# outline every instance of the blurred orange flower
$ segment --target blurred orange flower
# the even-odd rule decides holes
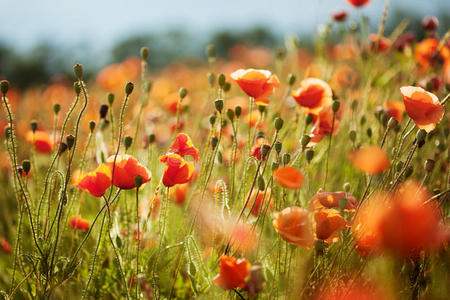
[[[294,245],[303,247],[309,249],[311,248],[314,242],[314,232],[312,220],[309,212],[306,210],[296,206],[286,208],[280,212],[275,213],[274,216],[273,223],[272,221],[273,226],[280,236],[284,240]]]
[[[416,45],[415,50],[415,58],[418,63],[422,68],[422,71],[426,71],[431,64],[435,61],[436,57],[437,50],[439,43],[438,39],[432,38],[426,38],[421,41]]]
[[[361,7],[365,5],[370,3],[370,0],[347,0],[347,2],[356,7]]]
[[[84,231],[89,229],[90,225],[88,221],[84,219],[77,215],[73,215],[69,220],[69,224],[72,229],[75,229]]]
[[[230,75],[247,95],[254,98],[257,105],[266,105],[270,102],[267,98],[273,94],[273,89],[281,84],[280,83],[276,75],[272,75],[270,71],[265,70],[249,69],[239,69]]]
[[[317,114],[322,107],[326,106],[331,104],[332,98],[332,91],[329,85],[324,81],[320,79],[316,78],[308,78],[301,81],[298,86],[297,89],[292,92],[292,96],[297,103],[301,106],[307,109],[308,113]]]
[[[186,184],[181,184],[177,185],[174,189],[171,189],[169,193],[172,200],[174,200],[176,204],[181,205],[183,205],[186,199],[187,192],[189,185],[190,184],[184,183]]]
[[[51,153],[53,147],[53,143],[51,135],[45,131],[39,130],[35,131],[34,134],[31,130],[26,134],[26,139],[28,143],[33,144],[33,139],[34,141],[35,150],[41,153]]]
[[[106,190],[110,187],[111,183],[111,171],[109,167],[102,163],[96,170],[86,174],[78,176],[77,183],[78,188],[88,191],[91,195],[95,197],[99,197],[103,196]]]
[[[135,177],[140,175],[143,179],[143,184],[151,180],[151,174],[149,170],[138,162],[133,156],[125,154],[116,156],[114,154],[108,158],[106,162],[111,170],[113,178],[113,184],[118,187],[122,189],[131,189],[135,188]]]
[[[341,108],[334,117],[334,125],[333,122],[333,112],[331,106],[326,106],[320,110],[316,119],[310,135],[312,143],[318,143],[322,140],[324,136],[330,136],[331,134],[336,135],[339,131],[340,123],[339,118],[340,120]]]
[[[444,114],[444,107],[440,103],[438,98],[434,94],[430,93],[419,87],[409,86],[405,87],[401,87],[400,89],[403,99],[405,106],[406,111],[409,116],[413,119],[418,128],[422,129],[428,132],[432,131],[441,120]]]
[[[265,194],[263,191],[254,191],[252,194],[251,199],[254,199],[247,204],[247,208],[251,210],[251,214],[257,217],[260,213],[263,214],[267,208],[271,210],[273,210],[273,202],[269,200],[271,196],[271,191],[269,188]]]
[[[313,212],[314,218],[316,225],[316,231],[315,229],[317,239],[325,240],[328,242],[333,242],[337,241],[338,233],[341,229],[347,228],[347,222],[338,211],[334,209],[322,208],[323,209],[318,209]]]
[[[246,281],[250,271],[251,265],[245,258],[236,258],[228,256],[224,254],[220,258],[220,265],[219,274],[214,277],[213,280],[215,284],[223,289],[228,290],[239,288],[244,288],[246,284]]]
[[[404,104],[398,101],[389,101],[385,103],[385,108],[389,115],[389,116],[394,118],[400,122],[403,118],[403,113],[405,110]]]
[[[376,174],[382,172],[390,167],[390,162],[386,153],[384,150],[377,146],[368,146],[359,149],[355,151],[351,151],[349,155],[352,162],[355,167],[360,170],[367,173],[372,174]]]
[[[369,35],[369,39],[370,49],[375,52],[385,52],[390,48],[391,42],[389,39],[383,36],[379,39],[379,38],[378,34],[373,33]]]
[[[187,155],[188,155],[192,156],[195,161],[199,161],[199,151],[193,144],[190,138],[187,134],[181,133],[179,134],[178,134],[173,143],[170,147],[167,153],[168,154],[177,154],[183,158]]]
[[[325,192],[320,189],[317,194],[312,197],[309,204],[308,209],[313,210],[321,208],[336,208],[340,207],[340,200],[342,199],[346,200],[346,210],[355,210],[358,204],[357,200],[352,194],[343,192]]]
[[[302,173],[298,170],[292,167],[280,167],[273,172],[273,174],[275,181],[283,187],[285,188],[294,190],[300,188],[304,181],[304,177]]]
[[[194,166],[191,162],[187,162],[178,154],[173,153],[171,154],[164,155],[159,158],[160,162],[166,163],[166,165],[163,176],[162,180],[163,184],[167,187],[171,187],[177,184],[183,184],[188,182],[191,180],[194,170]]]

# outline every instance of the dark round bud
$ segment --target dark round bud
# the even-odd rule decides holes
[[[425,162],[425,163],[424,167],[427,173],[431,173],[434,168],[435,164],[435,161],[432,159],[427,159]]]
[[[77,96],[78,95],[81,93],[81,86],[79,82],[75,82],[73,88],[74,86],[74,90]]]
[[[208,73],[207,76],[208,82],[211,87],[213,87],[215,82],[215,75],[212,73]]]
[[[283,119],[279,118],[276,118],[274,122],[275,129],[278,131],[282,129],[284,123]]]
[[[141,47],[140,52],[141,58],[146,61],[148,59],[149,53],[149,48],[147,47]]]
[[[215,107],[217,111],[222,112],[223,108],[223,100],[221,99],[217,99],[214,103]]]
[[[210,58],[215,58],[216,56],[216,50],[214,45],[212,44],[210,44],[206,46],[206,53],[209,59]]]
[[[133,91],[134,87],[134,84],[132,82],[128,82],[126,85],[125,90],[126,95],[130,95]]]
[[[221,74],[218,75],[218,83],[221,88],[223,87],[226,81],[226,79],[225,75],[221,73]]]
[[[96,122],[92,120],[90,120],[89,123],[89,128],[91,132],[93,132],[96,126]]]
[[[335,114],[339,109],[340,107],[340,102],[338,101],[334,101],[332,104],[332,109]]]
[[[311,138],[310,137],[309,135],[304,135],[300,138],[300,142],[303,148],[305,148],[308,144],[309,143]]]
[[[285,166],[286,165],[290,162],[290,154],[286,153],[284,154],[283,154],[282,158],[282,162]]]
[[[265,189],[265,182],[263,176],[259,175],[258,178],[258,187],[259,191],[264,191]]]
[[[68,147],[66,143],[62,142],[63,143],[60,143],[58,151],[59,155],[63,154],[67,149]]]
[[[75,75],[78,80],[82,80],[83,72],[83,68],[81,64],[75,64],[73,68]]]
[[[216,137],[212,137],[211,140],[210,145],[211,143],[211,146],[213,149],[216,148],[216,147],[218,143],[218,138]]]
[[[351,104],[351,109],[354,110],[357,108],[358,104],[358,100],[353,100]]]
[[[314,150],[310,149],[308,149],[307,151],[306,149],[305,156],[305,157],[308,163],[310,163],[314,156]]]
[[[431,17],[426,17],[423,19],[421,24],[423,29],[426,31],[435,31],[437,28],[439,24],[439,22],[437,18],[433,16]]]
[[[351,130],[349,133],[349,137],[352,142],[355,142],[356,140],[356,135],[357,135],[355,130]]]
[[[186,97],[187,95],[187,89],[185,88],[180,88],[178,92],[179,94],[180,99],[182,99]]]
[[[347,183],[344,183],[343,187],[345,192],[347,193],[350,192],[351,187],[350,183],[346,182]]]
[[[260,151],[261,151],[261,155],[262,159],[265,159],[267,156],[269,152],[270,148],[270,146],[266,144],[264,144],[263,146],[262,144]]]
[[[23,160],[22,163],[22,168],[26,175],[27,174],[29,173],[31,168],[31,164],[29,160]]]
[[[258,131],[257,134],[256,138],[258,139],[263,138],[265,137],[264,132],[260,131]]]
[[[3,95],[4,95],[8,92],[9,86],[9,82],[7,80],[3,80],[1,81],[0,82],[0,89]]]
[[[383,125],[383,126],[387,126],[388,120],[389,122],[389,117],[386,113],[382,113],[381,115],[381,119],[380,120]]]
[[[148,137],[149,143],[152,144],[155,142],[155,134],[150,134]]]
[[[262,105],[259,105],[258,108],[258,110],[261,114],[265,112],[266,107]]]
[[[140,175],[138,175],[134,177],[135,188],[136,187],[138,189],[142,186],[143,182],[143,177]]]
[[[392,117],[391,117],[388,122],[387,125],[388,128],[391,129],[395,128],[398,124],[398,120]]]
[[[294,74],[290,73],[289,75],[288,73],[287,82],[289,86],[293,86],[296,80],[296,76]]]
[[[115,97],[113,93],[108,93],[107,98],[108,102],[110,106],[113,104],[114,100]]]
[[[239,118],[242,112],[242,107],[240,106],[236,106],[235,109],[235,114],[237,118]]]
[[[427,132],[424,130],[422,129],[418,131],[416,135],[416,139],[418,143],[422,142],[423,140],[424,142],[427,135]]]
[[[36,120],[32,120],[30,123],[30,127],[32,131],[32,132],[36,132],[37,128],[38,128],[38,124]]]
[[[57,103],[58,104],[54,104],[53,109],[55,114],[58,114],[59,113],[61,109],[61,105]]]
[[[368,137],[371,138],[372,136],[372,130],[369,126],[369,128],[367,128],[366,132]]]
[[[367,120],[365,115],[363,115],[360,120],[360,125],[362,126],[366,123],[366,119]]]
[[[109,108],[108,105],[104,105],[106,104],[102,105],[101,104],[99,111],[100,118],[103,119],[107,116],[108,108]]]
[[[315,117],[311,114],[308,114],[305,119],[305,121],[306,125],[307,125],[311,124],[314,118]]]
[[[131,145],[132,145],[133,139],[131,136],[125,136],[124,139],[124,145],[126,150],[128,150]]]
[[[279,163],[277,162],[273,162],[271,166],[271,168],[272,172],[279,168]]]
[[[210,116],[209,121],[210,125],[213,126],[215,124],[216,120],[216,114],[215,116],[214,114]]]
[[[275,150],[277,153],[278,154],[281,152],[282,148],[282,143],[280,141],[276,141],[274,145]]]
[[[75,138],[74,136],[70,134],[71,135],[67,135],[66,138],[66,143],[69,150],[72,148],[75,142]]]
[[[231,88],[231,84],[228,82],[226,82],[223,87],[223,90],[224,92],[228,92]]]
[[[234,113],[232,109],[227,109],[226,113],[228,118],[229,118],[232,123],[234,119]]]

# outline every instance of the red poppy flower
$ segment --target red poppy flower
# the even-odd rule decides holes
[[[377,146],[369,146],[350,152],[350,158],[354,166],[358,169],[364,172],[371,174],[376,174],[382,172],[390,167],[390,162],[386,153],[384,150]]]
[[[348,16],[348,13],[346,11],[342,10],[335,12],[332,15],[332,19],[337,22],[342,22],[346,20]]]
[[[324,192],[323,190],[319,190],[316,195],[314,195],[311,199],[308,207],[310,210],[314,210],[322,208],[340,208],[340,200],[343,199],[346,201],[346,210],[355,210],[358,204],[357,200],[352,194],[343,192]]]
[[[347,227],[347,222],[337,210],[333,209],[321,208],[323,209],[318,209],[313,212],[314,218],[316,225],[316,238],[318,239],[325,240],[330,243],[337,241],[338,233],[341,230]]]
[[[122,189],[131,189],[135,188],[135,177],[140,175],[143,179],[143,184],[151,180],[151,174],[149,170],[138,162],[133,156],[124,154],[125,155],[117,155],[116,160],[114,155],[109,157],[106,162],[111,170],[113,178],[113,184],[118,187]],[[115,161],[115,166],[113,171],[114,159]]]
[[[257,216],[261,213],[262,215],[266,209],[268,204],[268,209],[273,210],[273,202],[269,200],[271,196],[271,191],[269,188],[266,193],[262,191],[254,191],[250,199],[253,199],[247,204],[247,208],[252,210],[251,211],[251,215]]]
[[[292,167],[280,167],[273,172],[273,174],[275,181],[283,187],[285,188],[294,190],[300,188],[304,181],[304,177],[302,173],[296,169]]]
[[[389,115],[389,116],[394,118],[400,122],[403,118],[403,113],[405,109],[404,104],[398,101],[389,101],[385,103],[385,108]]]
[[[348,0],[346,1],[355,7],[361,7],[370,3],[370,0]]]
[[[3,252],[7,254],[11,253],[11,247],[9,243],[3,238],[0,238],[0,247]]]
[[[159,158],[160,162],[166,163],[166,165],[163,176],[162,183],[167,187],[171,187],[177,184],[183,184],[188,182],[191,180],[194,170],[194,166],[191,162],[186,162],[180,155],[173,153],[171,154],[164,155]]]
[[[176,204],[180,205],[183,205],[186,199],[188,187],[189,187],[189,184],[185,183],[187,184],[180,184],[176,186],[176,188],[170,190],[169,195],[170,193],[170,197]]]
[[[334,125],[333,122],[333,112],[330,106],[326,106],[320,110],[316,119],[310,135],[311,139],[311,143],[318,143],[322,140],[324,136],[330,136],[331,134],[335,135],[339,132],[340,123],[339,118],[340,120],[341,109],[336,113],[334,117]]]
[[[270,71],[265,70],[249,69],[245,70],[243,69],[239,69],[231,74],[231,78],[235,80],[236,82],[247,95],[254,98],[256,104],[261,105],[266,105],[270,102],[267,98],[273,94],[273,89],[279,86],[280,83],[276,75],[272,75]]]
[[[94,171],[84,175],[78,176],[77,183],[78,188],[88,191],[91,195],[95,197],[99,197],[103,196],[106,190],[110,187],[111,183],[111,171],[109,167],[104,164],[102,164]]]
[[[69,220],[70,227],[73,229],[81,230],[84,231],[89,229],[90,225],[88,221],[84,219],[77,215],[73,215]]]
[[[387,38],[383,36],[379,39],[379,35],[373,33],[369,35],[369,37],[370,49],[375,52],[386,52],[389,48],[391,44],[390,40]]]
[[[181,133],[179,133],[170,147],[167,153],[168,154],[173,154],[171,153],[177,154],[183,158],[187,155],[188,155],[192,156],[195,161],[199,161],[199,151],[193,144],[190,138],[187,134]]]
[[[274,214],[274,219],[272,222],[273,226],[282,239],[294,245],[303,247],[309,249],[311,248],[314,242],[314,232],[313,225],[310,214],[308,211],[299,207],[294,206],[286,208],[280,212]]]
[[[444,107],[440,103],[438,98],[434,94],[430,93],[419,87],[407,86],[409,87],[401,87],[400,89],[403,99],[405,106],[406,111],[409,116],[414,121],[418,128],[422,129],[428,132],[432,131],[441,120],[444,114]]]
[[[307,109],[308,113],[317,114],[319,110],[323,107],[331,104],[332,98],[332,91],[330,86],[324,81],[320,79],[316,78],[308,78],[301,81],[298,86],[297,89],[292,92],[292,96],[297,103],[301,106]]]
[[[262,156],[261,155],[261,147],[265,145],[268,145],[270,148],[270,145],[267,139],[263,138],[258,138],[256,142],[252,148],[251,155],[259,160],[261,160]]]
[[[225,255],[220,256],[220,265],[219,274],[214,277],[213,280],[215,284],[223,289],[228,290],[245,287],[247,278],[250,272],[251,264],[244,258],[239,258],[239,259]]]
[[[51,135],[45,131],[38,130],[34,132],[30,130],[26,135],[26,139],[28,143],[33,144],[33,139],[34,141],[34,145],[36,150],[41,153],[51,153],[53,147],[53,143]]]

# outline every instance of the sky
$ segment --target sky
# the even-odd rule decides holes
[[[344,0],[220,0],[87,0],[0,0],[1,13],[0,40],[21,49],[29,48],[41,41],[48,41],[65,46],[85,44],[96,49],[107,48],[119,40],[136,33],[155,32],[162,32],[169,29],[181,28],[200,36],[222,29],[242,29],[252,25],[265,25],[277,32],[285,33],[296,32],[312,32],[317,25],[327,21],[331,13],[339,9],[345,9],[356,16],[360,13]],[[420,15],[433,15],[444,9],[450,12],[450,1],[442,0],[390,0],[391,7],[399,7]],[[385,0],[372,0],[369,6],[360,10],[374,20],[380,20]]]

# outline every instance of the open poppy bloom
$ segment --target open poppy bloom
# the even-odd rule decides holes
[[[318,143],[322,140],[324,136],[336,135],[339,131],[341,110],[338,111],[335,116],[331,106],[326,106],[321,109],[318,114],[313,127],[311,131],[310,137],[311,139],[311,143]],[[333,121],[333,114],[334,116],[334,124]]]
[[[273,210],[273,202],[269,200],[271,196],[271,194],[270,196],[271,191],[269,188],[265,194],[264,191],[255,191],[253,192],[251,197],[252,201],[251,201],[247,204],[247,208],[251,210],[251,214],[257,217],[260,213],[264,215],[265,210],[268,209]]]
[[[193,144],[190,138],[187,134],[181,133],[179,133],[170,147],[167,153],[168,154],[173,154],[171,153],[177,154],[183,158],[187,155],[188,155],[192,156],[195,161],[199,161],[199,151]]]
[[[355,151],[351,151],[349,155],[352,162],[355,167],[360,170],[369,174],[377,174],[384,171],[390,167],[390,162],[386,153],[383,149],[377,146],[366,146],[368,147],[361,148]]]
[[[69,220],[69,224],[72,229],[82,230],[83,231],[88,230],[90,225],[88,221],[84,219],[77,215],[73,215]]]
[[[402,121],[403,117],[403,113],[405,110],[404,104],[398,101],[387,101],[384,107],[387,112],[388,112],[389,116],[395,118],[398,122]]]
[[[96,170],[91,172],[84,175],[78,176],[78,182],[77,184],[78,188],[88,191],[91,195],[95,197],[99,197],[103,196],[106,190],[110,187],[111,183],[111,171],[109,167],[102,163]]]
[[[324,81],[320,79],[316,78],[308,78],[301,81],[298,86],[297,89],[292,92],[292,96],[298,104],[306,109],[308,113],[317,114],[322,107],[329,105],[331,105],[332,99],[332,91],[330,86]]]
[[[171,187],[177,184],[182,184],[186,183],[190,181],[194,172],[194,166],[191,162],[186,162],[180,155],[174,153],[170,154],[164,155],[159,158],[160,162],[166,163],[166,165],[163,176],[162,180],[163,184],[167,187]]]
[[[313,214],[316,225],[316,238],[322,240],[326,241],[329,243],[337,241],[338,237],[338,232],[342,229],[347,228],[347,222],[338,211],[334,209],[323,208],[315,210]]]
[[[149,170],[138,162],[133,156],[125,154],[121,155],[113,155],[108,158],[106,162],[111,170],[113,179],[113,184],[118,187],[122,189],[131,189],[135,188],[135,177],[140,175],[143,179],[143,184],[151,180],[151,174]]]
[[[281,84],[280,83],[276,75],[272,75],[270,71],[265,70],[249,69],[239,69],[230,75],[247,95],[254,98],[257,105],[266,105],[270,102],[267,98],[273,94],[273,89]]]
[[[365,5],[370,3],[370,0],[348,0],[346,1],[355,7],[361,7]]]
[[[35,131],[34,134],[31,130],[26,134],[26,139],[28,143],[33,144],[33,139],[34,141],[34,146],[36,150],[37,151],[41,153],[51,153],[53,147],[53,143],[51,135],[45,131],[39,130]]]
[[[245,287],[247,278],[250,272],[251,264],[244,258],[239,258],[239,259],[225,255],[221,255],[220,260],[220,265],[219,274],[214,277],[213,280],[215,284],[223,289],[228,290]]]
[[[273,172],[273,174],[275,181],[283,187],[285,188],[294,190],[300,188],[304,181],[304,177],[302,173],[298,170],[292,167],[280,167]]]
[[[311,199],[309,204],[308,209],[313,210],[324,208],[340,208],[340,200],[345,200],[346,205],[345,208],[347,210],[355,210],[358,204],[357,200],[352,194],[343,192],[324,192],[321,188]]]
[[[380,35],[372,33],[369,36],[370,49],[375,52],[386,52],[389,48],[391,44],[391,43],[389,39],[383,36],[380,39],[379,36]]]
[[[444,114],[444,107],[440,103],[438,98],[433,94],[419,87],[408,86],[406,87],[401,87],[400,89],[405,106],[406,111],[409,116],[419,128],[429,132],[435,129],[436,125],[440,122]]]
[[[267,139],[263,138],[258,138],[256,141],[256,142],[252,148],[251,155],[259,160],[263,159],[262,158],[261,151],[261,147],[265,145],[269,146],[270,148],[270,145]]]
[[[313,225],[310,214],[307,210],[301,208],[296,206],[288,207],[280,212],[274,214],[274,218],[272,224],[275,229],[282,239],[294,245],[303,247],[309,249],[311,248],[314,242],[314,232]]]

